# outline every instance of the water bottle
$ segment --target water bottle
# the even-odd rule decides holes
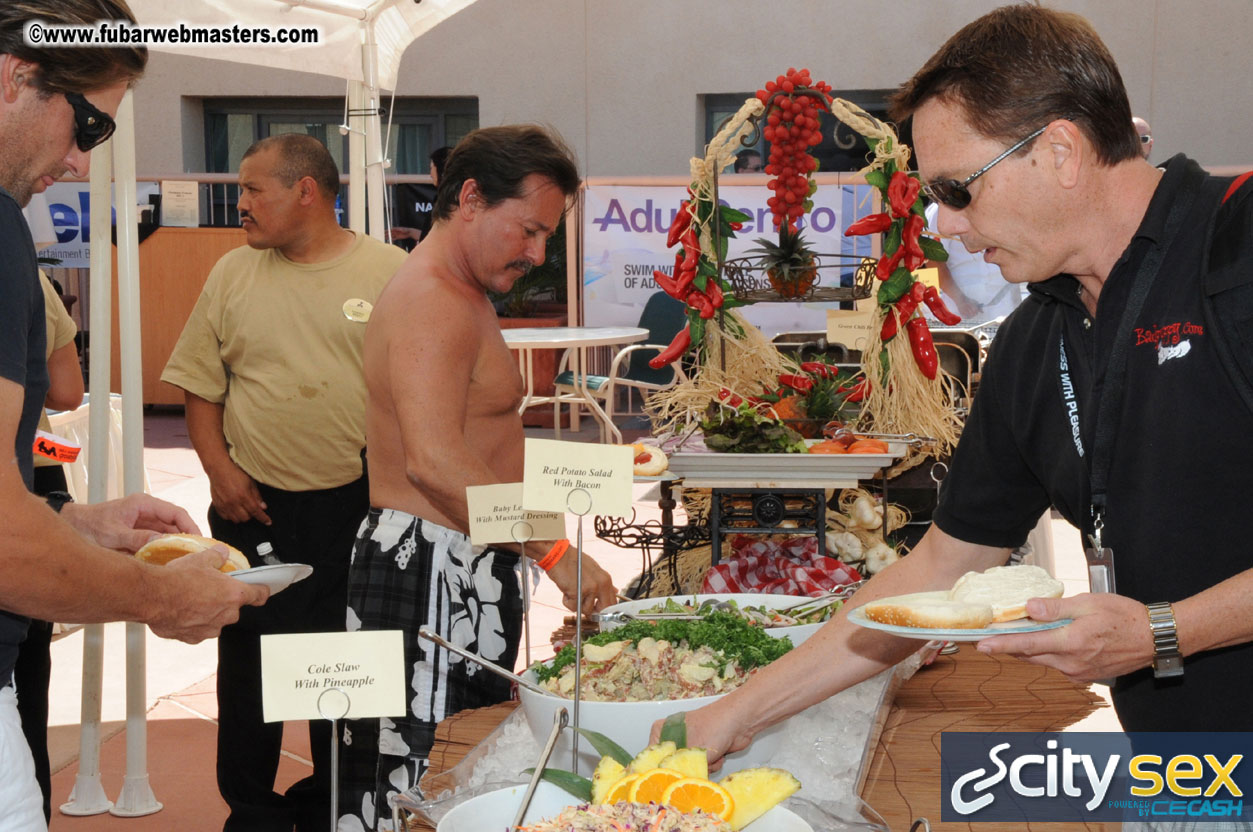
[[[271,543],[267,541],[261,543],[256,547],[257,555],[265,565],[276,565],[282,563],[274,554],[274,549]]]

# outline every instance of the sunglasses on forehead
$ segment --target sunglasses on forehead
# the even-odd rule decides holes
[[[108,115],[91,104],[85,97],[78,93],[63,93],[66,99],[73,109],[75,120],[75,141],[80,151],[87,152],[110,138],[116,128],[114,120]]]
[[[968,206],[972,199],[968,186],[1000,162],[1013,154],[1043,133],[1047,127],[1042,127],[1010,147],[986,165],[963,180],[949,179],[935,180],[922,186],[923,193],[932,200],[955,210],[961,210]]]

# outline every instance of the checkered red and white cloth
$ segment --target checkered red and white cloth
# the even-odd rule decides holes
[[[759,536],[735,535],[730,538],[732,555],[706,572],[702,588],[703,593],[758,593],[800,595],[819,595],[860,580],[858,571],[834,558],[818,555],[816,536],[798,536],[785,539],[764,539]]]

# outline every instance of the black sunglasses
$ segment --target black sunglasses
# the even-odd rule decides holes
[[[997,164],[1017,151],[1042,134],[1048,126],[1037,130],[1006,150],[986,165],[962,181],[954,179],[945,179],[933,181],[922,186],[923,193],[930,199],[945,205],[955,210],[962,210],[970,204],[972,197],[968,189],[969,185]]]
[[[66,99],[73,109],[75,118],[75,141],[80,151],[87,152],[109,139],[116,129],[116,124],[111,117],[93,105],[79,93],[63,93]]]

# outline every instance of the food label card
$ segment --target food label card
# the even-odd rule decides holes
[[[939,278],[939,273],[937,268],[928,268],[920,269],[914,272],[915,278],[926,286],[931,286],[940,289]]]
[[[266,722],[331,718],[363,718],[400,716],[406,714],[404,642],[402,630],[262,635],[261,647],[263,716]]]
[[[629,517],[632,508],[633,452],[631,446],[570,442],[527,438],[525,442],[523,506],[528,510],[565,512],[620,517]]]
[[[875,297],[856,301],[854,310],[827,310],[827,337],[829,342],[842,344],[852,350],[865,350],[873,334],[874,313],[877,302]]]
[[[488,545],[530,540],[559,540],[565,537],[565,518],[563,513],[527,511],[523,509],[523,482],[466,487],[471,544]]]

